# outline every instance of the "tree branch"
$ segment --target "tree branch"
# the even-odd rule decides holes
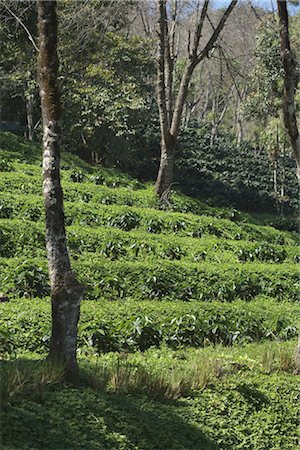
[[[213,48],[219,36],[219,35],[224,27],[227,20],[230,14],[237,3],[238,0],[232,0],[230,4],[224,13],[222,17],[214,31],[211,37],[205,47],[200,53],[197,58],[197,64],[206,57],[207,57],[209,53]]]
[[[27,34],[28,37],[36,51],[39,52],[39,49],[35,42],[34,38],[33,37],[28,29],[21,19],[3,2],[5,1],[1,1],[2,4],[17,21],[23,28]]]

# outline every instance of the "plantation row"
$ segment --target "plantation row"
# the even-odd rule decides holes
[[[65,207],[66,225],[76,224],[94,227],[107,226],[125,231],[136,229],[141,229],[149,233],[169,235],[175,233],[179,236],[187,236],[197,238],[208,235],[226,239],[266,242],[282,245],[287,244],[295,245],[297,239],[294,234],[277,230],[271,227],[263,226],[240,222],[236,223],[225,219],[172,212],[160,211],[154,209],[138,208],[128,206],[108,205],[98,204],[97,208],[84,202],[74,203],[65,201]],[[34,195],[15,195],[7,193],[0,198],[0,219],[20,218],[35,221],[43,219],[44,211],[42,198]]]
[[[173,260],[210,261],[217,263],[230,262],[249,262],[253,261],[277,263],[288,262],[300,262],[299,248],[295,246],[286,246],[264,243],[250,243],[246,241],[235,241],[222,239],[205,235],[201,238],[181,237],[176,235],[168,236],[161,234],[154,236],[150,233],[139,229],[126,232],[115,228],[103,227],[92,228],[79,226],[70,226],[67,231],[68,243],[71,254],[77,255],[86,252],[92,252],[98,255],[113,260],[123,259],[130,260],[158,258]],[[45,237],[44,224],[17,219],[0,219],[0,256],[6,258],[20,256],[32,257],[45,255]]]
[[[140,183],[135,180],[128,180],[123,174],[115,173],[111,170],[107,169],[103,169],[100,176],[108,180],[101,185],[93,183],[76,183],[69,181],[73,175],[66,171],[62,170],[62,183],[64,191],[64,197],[66,201],[88,203],[96,208],[101,204],[112,205],[122,205],[133,206],[141,208],[150,208],[163,209],[155,194],[153,187]],[[246,221],[256,223],[254,218],[248,214],[239,212],[233,208],[225,207],[221,208],[211,207],[201,201],[193,199],[173,191],[171,198],[171,202],[166,209],[172,211],[184,213],[191,213],[197,215],[206,215],[217,218],[226,219],[236,222],[244,222]],[[18,164],[20,172],[6,173],[4,178],[0,179],[0,191],[16,194],[25,194],[41,196],[42,187],[40,169],[32,165],[22,164]],[[267,217],[263,220],[261,215],[257,222],[264,225],[268,224],[280,230],[299,231],[299,223],[295,218],[291,217],[287,218],[281,217]],[[98,175],[90,175],[96,179]],[[1,159],[0,161],[0,173],[1,171]]]
[[[152,346],[158,346],[163,343],[171,347],[177,347],[182,345],[196,347],[219,343],[226,345],[265,340],[288,340],[296,337],[299,314],[298,306],[286,303],[278,304],[272,299],[262,298],[250,304],[242,301],[231,304],[215,302],[208,304],[162,302],[158,304],[147,302],[140,304],[129,302],[100,303],[94,302],[83,303],[79,328],[79,346],[82,351],[105,352],[127,350],[131,351],[144,350]],[[37,299],[31,301],[18,299],[9,303],[1,305],[0,334],[1,355],[13,355],[28,351],[44,353],[48,349],[50,333],[50,302]]]
[[[288,264],[276,265],[260,263],[231,264],[225,265],[202,262],[194,263],[181,261],[151,260],[138,262],[126,261],[111,261],[94,254],[88,254],[74,261],[73,266],[79,278],[87,288],[84,299],[91,300],[106,300],[131,299],[136,301],[153,299],[158,301],[164,299],[175,301],[179,300],[186,301],[194,300],[203,301],[232,301],[237,299],[250,300],[261,294],[273,296],[279,301],[285,299],[292,301],[299,301],[299,274],[297,266]],[[43,297],[49,295],[49,290],[46,258],[26,260],[21,258],[7,259],[2,258],[1,265],[0,282],[3,292],[16,296]]]
[[[94,168],[93,175],[88,175],[90,182],[81,183],[87,176],[83,172],[79,171],[62,170],[61,174],[65,200],[73,202],[81,201],[92,204],[97,207],[100,204],[112,204],[134,206],[145,208],[161,208],[160,204],[152,186],[148,186],[126,176],[111,169],[107,169],[103,170]],[[42,186],[41,175],[41,169],[35,165],[23,164],[12,164],[4,160],[0,161],[0,172],[5,172],[5,178],[0,180],[0,190],[4,192],[8,191],[13,193],[41,195]],[[175,211],[202,214],[204,213],[221,218],[226,218],[232,220],[239,220],[243,215],[234,209],[230,208],[212,208],[199,201],[174,192],[172,195],[172,202],[171,209]],[[93,169],[90,165],[90,171]]]

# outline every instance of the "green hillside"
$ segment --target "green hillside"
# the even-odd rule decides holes
[[[168,206],[160,206],[151,184],[144,184],[116,170],[91,166],[67,151],[62,154],[62,182],[64,193],[68,244],[74,270],[86,288],[79,327],[79,353],[82,370],[82,386],[74,389],[62,384],[59,370],[47,371],[41,362],[48,350],[51,320],[46,254],[44,242],[44,215],[41,179],[41,148],[9,133],[0,133],[1,154],[0,161],[0,290],[9,301],[1,303],[0,340],[2,363],[2,408],[3,449],[113,448],[120,449],[227,449],[284,450],[297,448],[297,378],[293,373],[293,355],[300,317],[299,304],[299,248],[296,234],[284,229],[294,229],[275,217],[251,216],[229,208],[213,208],[202,202],[174,192]]]

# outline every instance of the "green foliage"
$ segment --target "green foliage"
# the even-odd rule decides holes
[[[80,183],[84,181],[84,179],[85,175],[80,171],[73,171],[70,175],[70,180],[74,182]]]
[[[3,443],[9,448],[72,448],[75,440],[83,448],[189,448],[215,449],[219,448],[296,449],[294,383],[292,354],[299,324],[298,288],[299,276],[296,264],[300,255],[295,234],[263,225],[275,220],[273,216],[252,216],[239,213],[233,208],[213,208],[177,193],[171,193],[171,207],[161,208],[152,189],[113,169],[93,168],[69,153],[63,153],[62,174],[67,222],[67,234],[73,269],[88,289],[82,304],[78,339],[83,378],[79,391],[61,384],[61,371],[45,369],[28,359],[48,352],[51,329],[51,308],[49,299],[33,298],[49,296],[44,237],[44,210],[41,194],[40,167],[36,164],[25,164],[17,160],[39,161],[39,153],[20,146],[21,140],[5,136],[5,158],[13,163],[14,171],[1,173],[0,180],[2,217],[0,223],[1,288],[10,301],[0,304],[0,352],[4,359],[27,358],[26,362],[3,363],[1,394],[4,406],[1,417]],[[278,223],[278,228],[286,229],[292,224]]]
[[[186,194],[205,199],[212,205],[221,205],[234,207],[243,211],[267,213],[276,211],[277,194],[274,194],[273,167],[266,148],[257,148],[248,143],[244,142],[237,148],[233,138],[229,135],[220,133],[213,147],[210,149],[210,132],[206,129],[192,126],[181,133],[177,155],[176,171],[175,178],[180,184],[181,190]],[[283,167],[285,167],[285,173],[283,207],[286,214],[298,211],[298,187],[295,175],[295,164],[288,151],[288,146],[285,153],[278,154],[278,165],[280,169],[280,178],[278,174],[278,184],[281,180]],[[274,129],[272,134],[274,138]]]
[[[63,119],[63,135],[68,146],[90,158],[92,151],[107,163],[112,164],[118,160],[122,170],[128,167],[134,168],[138,162],[139,144],[136,133],[143,142],[143,133],[138,131],[138,127],[145,128],[150,115],[150,106],[149,93],[151,89],[149,78],[154,72],[154,67],[149,52],[149,42],[140,38],[123,36],[114,32],[106,33],[97,38],[98,29],[93,38],[94,44],[86,49],[84,62],[71,60],[67,57],[62,59],[62,65],[69,76],[63,76],[62,95],[65,106],[65,113]]]
[[[263,120],[269,115],[276,116],[281,104],[282,91],[283,85],[282,81],[283,77],[283,70],[280,49],[279,35],[275,21],[268,20],[260,25],[259,33],[257,37],[255,54],[256,58],[256,65],[251,75],[251,91],[246,103],[246,110],[249,116],[255,116]]]
[[[11,286],[10,290],[14,295],[22,297],[43,297],[49,295],[50,289],[48,279],[48,274],[38,265],[33,261],[24,260],[21,264],[16,266],[13,272],[8,275],[4,280],[4,283],[7,283],[7,286]]]
[[[125,231],[129,231],[135,228],[139,225],[140,221],[140,219],[139,215],[133,212],[127,212],[127,213],[113,217],[108,217],[107,221],[107,225],[113,227],[119,228]]]
[[[11,163],[5,159],[1,159],[3,160],[0,160],[0,172],[10,172],[14,170],[14,169]]]
[[[121,393],[108,394],[98,390],[97,385],[74,388],[57,383],[53,376],[49,388],[41,383],[42,390],[14,398],[12,407],[7,407],[1,412],[2,435],[3,446],[18,448],[73,448],[75,440],[79,447],[100,449],[105,448],[133,449],[178,448],[187,449],[196,448],[200,450],[235,449],[239,448],[261,450],[297,450],[298,379],[292,375],[279,373],[264,375],[250,372],[238,373],[220,381],[212,382],[200,393],[172,402],[153,400],[146,396]],[[127,378],[120,362],[119,367],[115,366],[115,384],[120,387]],[[155,384],[154,388],[156,392],[164,387],[162,382]],[[34,363],[27,361],[22,365],[29,369]],[[35,380],[33,385],[37,388],[38,384]],[[152,386],[145,384],[145,390]],[[144,380],[149,383],[148,379],[144,375]]]
[[[250,249],[245,248],[237,250],[238,260],[243,262],[248,261],[254,261],[254,260],[275,262],[276,263],[281,263],[286,259],[287,255],[286,251],[283,249],[279,249],[273,246],[267,245],[261,245],[254,248],[250,250]]]
[[[153,346],[158,346],[164,343],[171,347],[190,346],[197,347],[205,345],[221,343],[227,345],[266,340],[287,340],[296,338],[299,315],[298,306],[285,303],[279,305],[272,299],[262,298],[250,304],[240,301],[233,304],[214,302],[210,304],[193,303],[177,303],[163,302],[157,303],[149,301],[138,304],[133,302],[102,302],[83,302],[79,331],[79,348],[83,351],[99,352],[144,350]],[[2,312],[0,323],[1,335],[6,336],[9,331],[13,334],[13,341],[8,345],[4,339],[0,339],[3,346],[1,353],[5,355],[30,351],[43,353],[48,349],[50,332],[50,306],[48,302],[36,299],[28,301],[19,299],[5,304],[0,305]]]
[[[2,219],[6,219],[11,217],[13,213],[13,207],[9,206],[4,200],[0,199],[0,218]]]
[[[270,295],[276,297],[280,300],[288,298],[292,301],[298,301],[299,278],[296,260],[291,264],[283,264],[279,265],[262,263],[228,263],[221,264],[210,262],[205,254],[198,262],[191,262],[197,258],[197,253],[189,262],[182,253],[178,255],[178,251],[173,249],[172,254],[166,252],[169,247],[166,246],[162,256],[158,253],[156,258],[153,247],[144,245],[134,246],[131,250],[131,261],[124,253],[124,247],[115,242],[107,249],[105,244],[98,250],[102,258],[96,254],[88,253],[80,257],[76,256],[73,265],[80,279],[87,287],[85,299],[99,301],[104,299],[129,298],[138,301],[150,298],[161,300],[165,299],[174,301],[181,300],[188,301],[192,299],[199,301],[212,301],[216,299],[230,302],[239,299],[250,300],[260,294]],[[18,294],[15,274],[16,268],[27,264],[27,260],[15,258],[15,261],[3,260],[0,281],[4,291]],[[36,267],[44,267],[43,271],[46,275],[46,262],[37,258],[33,261]],[[135,261],[136,251],[140,257],[140,261]],[[109,256],[105,257],[105,251]]]

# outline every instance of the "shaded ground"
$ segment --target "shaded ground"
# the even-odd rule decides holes
[[[171,449],[228,450],[242,449],[261,450],[297,450],[297,428],[299,424],[299,377],[287,374],[277,374],[267,375],[247,373],[241,373],[218,382],[191,398],[185,398],[175,401],[157,401],[145,396],[138,396],[126,394],[110,394],[98,392],[86,387],[77,388],[63,387],[49,390],[37,395],[18,400],[2,412],[1,423],[3,448],[8,449],[145,449],[167,450]]]

